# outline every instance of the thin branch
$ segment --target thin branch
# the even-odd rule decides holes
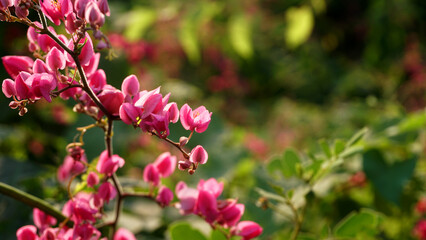
[[[47,202],[37,197],[22,191],[16,188],[2,182],[0,182],[0,193],[15,199],[29,206],[39,209],[47,214],[52,216],[58,220],[58,222],[62,222],[66,220],[68,218],[65,216],[58,210],[52,206]],[[71,221],[67,221],[67,226],[71,227],[73,226],[73,222]]]
[[[173,141],[168,138],[161,138],[158,134],[153,131],[149,132],[153,135],[157,136],[159,138],[164,140],[174,146],[181,151],[184,156],[184,158],[189,159],[189,153],[188,153],[181,147],[179,143]]]

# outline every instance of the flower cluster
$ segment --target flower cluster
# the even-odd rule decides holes
[[[182,214],[195,214],[204,218],[207,222],[213,226],[217,224],[224,228],[229,229],[232,235],[242,236],[245,239],[250,239],[258,236],[262,232],[262,228],[257,223],[249,221],[243,221],[239,222],[245,208],[243,204],[237,203],[236,199],[219,200],[218,198],[221,194],[223,190],[223,183],[219,183],[213,178],[206,180],[200,180],[196,189],[188,187],[184,182],[179,182],[176,186],[175,192],[179,201],[176,206]]]

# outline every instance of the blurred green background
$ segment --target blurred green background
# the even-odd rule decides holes
[[[110,0],[111,15],[102,30],[108,35],[113,47],[111,51],[103,50],[100,67],[106,71],[108,83],[120,88],[122,80],[129,74],[137,74],[143,89],[150,90],[160,86],[163,94],[171,92],[171,101],[176,101],[180,107],[188,102],[193,108],[202,105],[214,113],[208,130],[202,134],[195,134],[188,147],[202,144],[209,153],[209,163],[197,170],[195,176],[189,176],[184,172],[177,172],[164,183],[172,187],[181,178],[194,187],[200,178],[215,177],[225,182],[224,198],[233,197],[246,204],[245,218],[259,222],[265,228],[261,239],[284,239],[292,228],[292,223],[270,210],[263,210],[255,205],[259,196],[254,187],[268,188],[269,177],[264,168],[264,164],[290,147],[306,153],[319,151],[318,139],[347,139],[364,126],[371,128],[376,140],[373,145],[388,155],[389,168],[395,163],[416,153],[415,168],[397,176],[390,170],[381,182],[370,177],[385,171],[381,166],[369,173],[359,157],[339,169],[339,179],[325,196],[317,196],[311,204],[303,231],[320,234],[325,223],[332,227],[349,212],[367,207],[383,213],[386,217],[376,237],[382,239],[411,239],[414,224],[423,217],[414,211],[415,204],[425,193],[425,138],[426,70],[425,66],[426,2],[421,0],[404,1],[400,0],[350,1],[326,0],[293,0],[165,1]],[[60,206],[67,198],[65,189],[56,179],[56,170],[66,154],[65,147],[77,134],[76,127],[90,124],[92,119],[72,113],[73,101],[55,100],[51,105],[41,101],[29,108],[29,113],[22,117],[8,107],[9,101],[2,94],[0,101],[0,180],[34,194]],[[118,172],[125,186],[142,185],[142,168],[164,151],[179,152],[162,142],[124,124],[115,124],[114,151],[126,160],[126,166]],[[188,219],[180,216],[172,209],[149,212],[145,210],[151,203],[134,200],[126,202],[122,223],[146,239],[162,239],[170,222]],[[12,239],[17,228],[32,221],[29,207],[0,195],[0,235]],[[0,23],[0,55],[28,55],[25,25]],[[89,160],[98,156],[104,147],[102,130],[90,130],[85,136],[85,149]],[[391,139],[384,130],[412,118],[410,131]],[[344,188],[352,175],[359,171],[367,172],[367,183],[348,190]],[[171,126],[171,139],[176,140],[187,133],[178,123]],[[390,185],[389,193],[378,191],[380,184]],[[0,79],[8,78],[3,66],[0,70]],[[188,218],[190,222],[200,222],[195,218]],[[401,185],[397,190],[391,184]]]

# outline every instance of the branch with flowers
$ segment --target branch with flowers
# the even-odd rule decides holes
[[[250,221],[239,221],[244,211],[244,206],[235,199],[219,199],[224,185],[213,178],[199,181],[197,188],[188,187],[186,183],[180,181],[175,188],[176,202],[172,190],[161,184],[161,179],[169,177],[174,171],[176,167],[191,174],[208,161],[208,153],[200,144],[189,152],[185,147],[194,133],[202,133],[208,129],[212,114],[203,105],[193,110],[187,103],[179,109],[175,102],[169,102],[170,94],[162,95],[159,87],[153,90],[140,90],[139,79],[133,74],[124,79],[120,90],[108,84],[105,72],[98,68],[100,56],[94,49],[110,48],[109,39],[102,33],[101,28],[110,12],[107,0],[0,0],[0,21],[18,22],[28,26],[29,51],[33,54],[34,59],[27,56],[6,56],[2,58],[6,70],[12,78],[3,80],[2,89],[5,96],[12,99],[9,105],[12,109],[17,109],[20,117],[28,113],[28,106],[43,99],[50,102],[59,97],[65,100],[72,99],[76,102],[73,111],[90,116],[95,121],[91,125],[78,128],[81,136],[66,147],[68,154],[58,170],[58,179],[67,185],[69,199],[63,206],[61,212],[42,200],[2,183],[0,185],[0,192],[21,201],[34,208],[33,212],[34,224],[19,228],[16,234],[18,239],[136,239],[132,232],[117,227],[124,200],[129,197],[138,197],[150,199],[158,203],[162,207],[172,206],[178,209],[182,215],[193,214],[201,217],[215,229],[220,229],[228,239],[234,236],[240,236],[244,239],[251,239],[261,234],[262,229],[257,223]],[[150,185],[149,192],[125,192],[115,172],[127,162],[123,158],[113,152],[113,127],[115,121],[121,121],[151,135],[163,140],[179,150],[182,154],[183,160],[177,161],[177,157],[167,152],[162,154],[152,163],[147,165],[143,172],[143,180]],[[85,153],[83,137],[87,130],[98,127],[104,131],[105,150],[101,153],[97,162],[89,162]],[[179,118],[184,129],[189,131],[188,136],[182,136],[178,142],[174,142],[168,138],[170,133],[169,124],[178,122]],[[104,205],[116,199],[115,215],[111,223],[104,220]],[[85,186],[92,191],[73,189],[72,181],[85,175]],[[67,35],[57,34],[49,22],[66,29]],[[29,11],[36,11],[39,17],[39,22],[28,19]],[[99,229],[109,227],[109,234],[103,235]],[[90,32],[98,43],[95,48]]]

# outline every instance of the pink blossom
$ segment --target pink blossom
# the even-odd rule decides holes
[[[94,199],[94,195],[85,193],[78,193],[73,199],[68,201],[64,206],[62,210],[62,212],[65,216],[70,217],[72,221],[73,221],[77,224],[82,222],[83,221],[95,222],[95,219],[97,215],[98,211],[98,209],[90,203]]]
[[[15,15],[19,18],[24,19],[28,16],[29,12],[28,8],[29,9],[31,5],[29,2],[22,2],[19,0],[12,0],[15,10]]]
[[[158,157],[153,164],[157,169],[161,177],[167,177],[171,175],[174,171],[176,167],[176,157],[171,155],[169,152],[165,152]]]
[[[9,79],[5,79],[2,84],[2,91],[7,98],[9,98],[13,96],[16,96],[15,82],[13,80]]]
[[[50,73],[51,71],[46,63],[45,63],[40,59],[36,59],[35,61],[32,70],[33,68],[33,73]]]
[[[57,176],[59,181],[63,182],[64,181],[73,175],[82,173],[85,169],[84,165],[81,161],[86,162],[87,162],[85,155],[84,156],[80,161],[77,161],[76,161],[69,155],[65,157],[64,162],[58,169]]]
[[[103,25],[105,21],[105,17],[103,13],[101,11],[96,3],[97,2],[91,1],[86,5],[85,12],[85,18],[88,23],[93,27],[95,28],[99,27]]]
[[[48,228],[43,231],[42,232],[42,236],[41,234],[40,240],[54,240],[58,238],[56,236],[60,237],[58,233],[57,235],[57,230],[52,228]]]
[[[224,184],[223,186],[223,182],[216,182],[218,181],[214,178],[211,178],[206,181],[205,182],[202,178],[199,182],[197,186],[197,189],[200,190],[204,190],[209,192],[212,193],[215,198],[218,198],[221,194],[223,190]]]
[[[101,154],[96,168],[99,173],[103,173],[109,175],[111,175],[116,172],[118,168],[123,166],[125,162],[123,158],[122,158],[117,155],[108,156],[108,154],[107,150],[104,150]]]
[[[66,60],[64,54],[55,47],[53,47],[49,52],[46,57],[46,62],[49,67],[51,71],[56,71],[59,69],[64,69],[66,65]]]
[[[129,230],[122,228],[120,228],[115,232],[113,240],[136,240],[136,238],[133,233],[132,234]]]
[[[79,61],[80,61],[81,65],[85,66],[89,65],[91,59],[94,54],[93,44],[91,39],[88,33],[86,31],[86,34],[84,38],[83,38],[79,41],[79,45],[84,45],[81,49],[81,51],[78,57]],[[70,39],[67,45],[71,50],[74,50],[74,40]],[[68,62],[73,63],[74,61],[72,57],[69,53],[66,53],[66,58]]]
[[[236,200],[227,200],[223,202],[226,204],[222,204],[225,206],[218,206],[218,207],[220,211],[220,216],[218,220],[218,223],[226,227],[231,227],[235,225],[241,218],[244,212],[245,208],[244,204],[238,204],[237,205]]]
[[[133,96],[137,95],[138,92],[140,87],[138,78],[134,75],[130,75],[124,79],[122,84],[121,87],[122,92],[126,95]]]
[[[106,85],[103,90],[98,96],[99,99],[109,113],[113,115],[119,115],[119,110],[124,100],[124,96],[122,92],[119,90],[109,85]]]
[[[141,109],[136,107],[129,103],[124,103],[120,106],[119,113],[120,117],[123,122],[127,124],[135,124],[138,120],[139,116],[143,114],[142,113]]]
[[[175,191],[178,198],[180,200],[176,207],[179,208],[181,213],[183,214],[187,214],[192,213],[196,211],[196,207],[198,196],[198,190],[191,188],[187,187],[185,183],[183,182],[179,182],[176,186],[176,187]]]
[[[108,2],[107,0],[98,0],[98,6],[101,12],[107,16],[110,16],[110,11],[109,7]]]
[[[103,69],[98,69],[91,75],[90,76],[88,79],[90,87],[92,88],[95,93],[100,92],[106,85],[106,75]]]
[[[217,203],[216,198],[211,192],[204,190],[199,190],[197,205],[198,203],[197,208],[205,218],[205,219],[208,223],[212,223],[215,221],[219,214],[217,207]]]
[[[208,158],[208,154],[204,148],[200,145],[198,145],[191,151],[189,161],[193,163],[205,164],[207,162]]]
[[[212,113],[211,113],[203,106],[198,107],[198,108],[193,111],[192,110],[188,105],[189,104],[184,104],[181,109],[180,112],[180,117],[182,125],[186,130],[194,131],[194,130],[199,133],[203,132],[207,129],[210,122]]]
[[[35,96],[39,98],[43,97],[49,102],[51,102],[51,99],[50,92],[56,88],[57,84],[55,77],[52,75],[47,73],[43,73],[39,74],[40,73],[35,73],[28,78],[28,82],[29,82],[33,83],[31,84],[32,90]]]
[[[101,235],[101,233],[95,227],[88,223],[86,223],[84,224],[75,226],[74,229],[73,234],[73,238],[71,239],[78,239],[85,240],[98,239]]]
[[[99,63],[101,53],[95,53],[91,58],[88,64],[88,65],[83,66],[83,68],[88,78],[97,70]],[[102,85],[106,85],[106,83]],[[101,70],[100,68],[99,70]],[[106,77],[105,78],[106,80]]]
[[[3,64],[6,70],[10,76],[14,79],[18,76],[21,71],[32,73],[32,67],[34,63],[34,61],[30,58],[26,56],[6,56],[2,57]]]
[[[38,208],[34,208],[33,211],[33,216],[34,224],[42,231],[50,226],[56,225],[57,221],[53,216],[48,215],[39,209]]]
[[[179,120],[179,110],[176,103],[174,102],[170,103],[169,103],[164,107],[164,111],[166,111],[167,112],[169,117],[169,121],[175,123]]]
[[[243,240],[248,240],[254,238],[258,236],[262,233],[263,229],[257,223],[250,221],[241,221],[243,222],[239,222],[236,227],[232,231],[234,235],[241,236]]]
[[[173,199],[173,192],[168,188],[164,186],[161,186],[158,192],[158,194],[156,198],[156,201],[163,207],[168,206],[169,204]]]
[[[64,20],[64,17],[69,14],[73,11],[71,0],[42,0],[41,4],[41,8],[43,12],[46,16],[49,19],[56,25],[60,25],[60,20]]]
[[[421,214],[425,214],[426,212],[426,197],[424,197],[420,199],[417,203],[415,208],[418,213]]]
[[[34,97],[34,95],[32,91],[30,90],[31,82],[26,81],[30,78],[31,74],[30,74],[26,72],[20,72],[18,76],[16,77],[15,82],[16,95],[19,100],[28,99],[33,99]]]
[[[26,225],[18,229],[16,234],[17,238],[17,240],[37,240],[39,239],[37,235],[37,228],[34,226],[30,225]]]
[[[0,0],[0,9],[4,10],[13,5],[12,0]]]
[[[87,177],[87,184],[89,187],[93,187],[99,183],[99,179],[98,175],[94,172],[93,171],[89,173]]]
[[[111,183],[107,182],[105,182],[99,187],[98,191],[98,195],[100,198],[108,203],[110,200],[114,199],[117,193],[116,189],[114,187]]]
[[[152,164],[148,164],[145,168],[143,172],[143,178],[145,182],[148,182],[156,186],[159,184],[160,180],[160,176],[158,171],[156,167]]]
[[[416,225],[413,230],[413,232],[416,237],[421,240],[426,240],[426,220],[420,220]]]

